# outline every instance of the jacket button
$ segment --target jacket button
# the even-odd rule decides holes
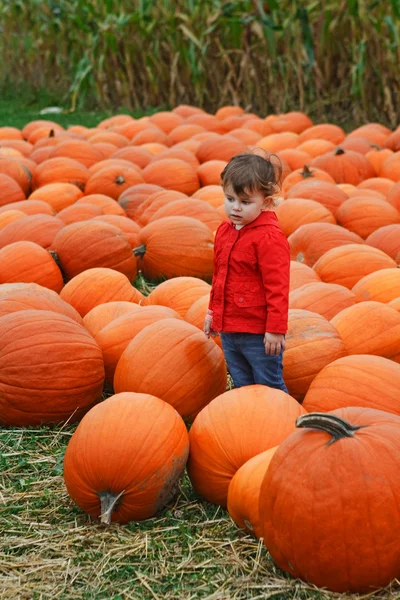
[[[244,300],[243,298],[239,298],[238,300],[241,304]]]

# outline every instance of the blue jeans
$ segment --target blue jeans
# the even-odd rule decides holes
[[[277,356],[273,356],[265,354],[264,339],[264,334],[240,333],[225,333],[221,332],[222,345],[225,357],[235,388],[256,384],[260,384],[281,390],[287,393],[287,389],[282,376],[282,361],[283,351]]]

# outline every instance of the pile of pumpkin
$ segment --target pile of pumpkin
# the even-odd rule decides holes
[[[400,495],[400,481],[397,466],[400,414],[400,127],[394,131],[373,122],[348,133],[332,123],[315,125],[305,114],[296,112],[262,118],[236,107],[223,107],[213,115],[195,107],[183,106],[136,120],[127,114],[109,118],[93,129],[77,125],[65,129],[50,120],[34,121],[20,129],[0,127],[0,424],[20,427],[82,420],[71,439],[65,458],[65,481],[71,497],[93,517],[122,522],[152,517],[174,494],[189,455],[188,472],[195,489],[203,498],[226,507],[239,526],[263,539],[277,564],[293,575],[337,591],[363,591],[384,585],[400,574],[397,503]],[[215,228],[225,219],[219,173],[233,155],[260,148],[283,165],[282,195],[275,200],[277,216],[290,244],[292,258],[289,327],[283,372],[289,395],[259,385],[226,392],[227,374],[219,339],[205,339],[202,329],[209,298]],[[146,296],[133,286],[139,269],[148,281],[164,280]],[[100,403],[105,380],[116,394]],[[193,422],[189,436],[183,419]]]

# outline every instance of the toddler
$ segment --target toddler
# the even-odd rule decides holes
[[[204,332],[207,337],[220,334],[224,353],[235,388],[258,383],[287,392],[282,375],[282,358],[285,347],[285,334],[287,330],[290,262],[289,245],[279,225],[273,206],[273,197],[279,189],[281,171],[279,166],[257,154],[241,154],[232,158],[221,174],[222,184],[225,196],[224,207],[229,220],[219,226],[216,233],[214,251],[214,270],[209,307],[205,321]]]

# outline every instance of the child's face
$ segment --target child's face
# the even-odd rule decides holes
[[[263,192],[259,191],[260,192],[253,191],[239,197],[235,193],[231,185],[227,185],[224,189],[225,198],[224,201],[224,207],[226,214],[236,227],[240,228],[254,221],[260,214],[264,210],[270,207],[273,201],[272,197],[265,196]]]

